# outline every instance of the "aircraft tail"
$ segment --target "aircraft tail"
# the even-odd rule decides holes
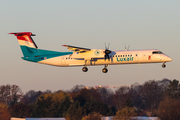
[[[8,33],[10,34],[14,34],[17,38],[23,54],[25,56],[23,57],[28,57],[40,55],[37,48],[38,48],[31,36],[36,36],[30,32],[20,32],[18,33]]]

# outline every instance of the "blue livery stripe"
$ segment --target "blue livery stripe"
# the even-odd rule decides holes
[[[38,62],[43,60],[48,59],[55,57],[61,56],[68,55],[72,54],[74,52],[60,52],[47,50],[32,48],[25,46],[21,46],[21,47],[24,57],[22,57],[22,59],[33,62]]]

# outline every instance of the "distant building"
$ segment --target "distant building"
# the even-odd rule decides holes
[[[113,120],[114,117],[101,117],[101,120]]]
[[[157,117],[145,117],[140,116],[136,117],[131,117],[132,120],[161,120]],[[114,119],[116,118],[112,116],[108,117],[101,117],[101,120],[116,120],[118,119]]]
[[[67,120],[64,118],[11,118],[11,120]],[[145,117],[140,116],[136,117],[131,117],[132,120],[134,119],[135,120],[161,120],[157,117]],[[116,117],[110,116],[106,117],[101,117],[101,120],[118,120],[114,118]]]
[[[27,120],[24,118],[11,118],[11,120]]]

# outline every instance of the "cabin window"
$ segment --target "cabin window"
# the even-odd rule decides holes
[[[153,51],[152,54],[164,54],[160,51]]]

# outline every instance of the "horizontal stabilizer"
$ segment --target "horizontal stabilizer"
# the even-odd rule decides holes
[[[38,48],[36,44],[32,38],[31,36],[35,36],[35,34],[33,34],[30,32],[18,32],[16,33],[8,33],[10,34],[14,34],[17,38],[19,42],[20,46],[25,46],[33,48],[37,48],[36,49]]]

